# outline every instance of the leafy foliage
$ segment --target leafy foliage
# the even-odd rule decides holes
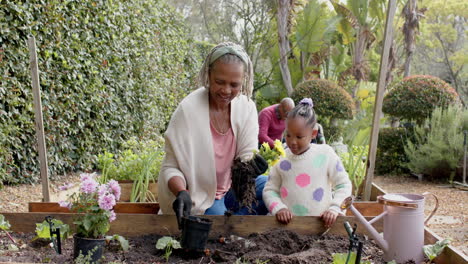
[[[105,237],[107,245],[108,244],[114,240],[118,241],[123,251],[126,252],[129,250],[129,241],[124,237],[117,234],[113,234],[115,235]]]
[[[340,153],[340,157],[343,163],[344,168],[348,173],[350,179],[353,185],[354,191],[354,196],[358,197],[359,188],[364,180],[365,176],[366,168],[366,158],[368,151],[368,145],[357,146],[349,145],[349,151],[347,152]]]
[[[138,0],[134,1],[110,0],[81,2],[52,0],[14,1],[7,0],[0,3],[0,66],[2,70],[0,76],[0,179],[9,183],[35,181],[38,170],[34,124],[33,101],[30,83],[29,58],[26,42],[29,35],[35,35],[37,45],[43,108],[43,115],[50,171],[53,176],[69,170],[87,170],[94,164],[96,155],[104,150],[116,151],[126,139],[132,136],[141,138],[164,131],[171,114],[180,100],[188,93],[199,61],[186,27],[175,11],[167,6],[163,0],[151,1]]]
[[[404,149],[409,161],[406,165],[412,171],[425,174],[435,178],[445,179],[449,177],[452,178],[455,174],[455,169],[462,158],[463,154],[463,130],[468,129],[468,110],[455,106],[450,106],[446,109],[442,108],[436,108],[431,117],[425,120],[424,124],[415,127],[414,132],[414,142],[408,140]]]
[[[10,229],[11,225],[9,224],[8,220],[6,220],[4,216],[0,214],[0,228],[1,230],[5,230],[6,231]]]
[[[36,227],[35,231],[37,235],[35,239],[40,238],[50,239],[51,238],[50,233],[50,227],[49,223],[45,220],[41,223],[36,223]],[[61,220],[56,219],[52,219],[53,226],[56,228],[60,228],[60,235],[62,239],[66,239],[69,236],[70,228],[68,224],[64,224]]]
[[[149,183],[157,181],[160,169],[164,156],[164,138],[158,137],[154,140],[138,141],[135,137],[127,141],[123,144],[123,150],[119,152],[115,155],[106,151],[98,156],[98,166],[102,171],[102,175],[101,180],[105,182],[109,179],[122,180],[133,180],[134,182],[130,198],[130,202],[156,202],[156,198],[148,189]]]
[[[384,98],[382,111],[387,114],[397,117],[410,120],[415,120],[420,122],[431,115],[432,111],[437,107],[446,107],[449,105],[459,103],[459,97],[455,90],[439,78],[432,76],[418,75],[414,75],[405,78],[402,80],[394,84]]]
[[[404,173],[408,172],[408,169],[402,165],[408,162],[408,158],[404,151],[404,147],[407,141],[414,141],[413,133],[412,128],[382,128],[379,132],[378,144],[377,148],[376,159],[376,173],[380,175],[393,173],[397,174]]]
[[[157,240],[156,249],[165,250],[165,252],[164,256],[167,263],[173,249],[177,249],[181,248],[180,242],[176,240],[169,236],[165,236]]]
[[[299,84],[292,95],[293,100],[297,102],[306,97],[312,98],[314,105],[314,109],[319,116],[320,117],[327,117],[339,119],[352,119],[353,115],[354,107],[353,101],[351,97],[347,92],[332,81],[321,79],[317,79],[313,80],[309,80]]]
[[[156,158],[149,164],[151,177],[149,179],[156,181],[158,176],[162,160],[164,157],[164,140],[162,137],[158,137],[154,140],[139,141],[135,138],[132,138],[124,143],[121,148],[116,154],[110,153],[106,151],[102,154],[98,155],[97,167],[102,170],[102,178],[105,180],[109,179],[122,180],[137,180],[142,172],[144,163],[149,160],[152,156],[156,155]]]
[[[423,249],[424,253],[429,259],[431,261],[437,257],[439,255],[440,255],[445,247],[448,246],[451,240],[449,239],[445,239],[441,241],[437,241],[435,244],[431,245],[427,245],[423,246]]]

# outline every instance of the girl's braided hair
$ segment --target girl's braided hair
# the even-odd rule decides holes
[[[299,116],[303,117],[306,121],[306,125],[311,127],[313,128],[317,122],[316,116],[314,111],[313,108],[313,102],[311,98],[303,98],[299,103],[294,109],[289,112],[287,118],[294,118],[298,116]]]

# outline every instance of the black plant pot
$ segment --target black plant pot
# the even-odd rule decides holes
[[[187,217],[183,217],[183,226],[181,244],[183,248],[190,250],[204,250],[208,237],[209,232],[211,228],[212,222],[211,220],[203,218],[192,216]]]
[[[91,262],[94,263],[98,263],[102,257],[104,245],[105,245],[105,238],[99,239],[86,238],[80,237],[75,234],[73,237],[74,237],[74,259],[75,259],[80,255],[80,251],[83,256],[87,256],[88,254],[92,254],[91,257]]]

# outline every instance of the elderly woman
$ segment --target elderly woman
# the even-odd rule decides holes
[[[230,172],[235,160],[239,160],[250,169],[246,170],[256,175],[245,175],[247,181],[250,176],[252,182],[255,178],[257,198],[261,199],[261,194],[266,180],[265,176],[255,177],[264,172],[267,166],[266,162],[258,155],[254,156],[253,152],[257,147],[258,123],[256,106],[250,98],[253,90],[253,72],[251,60],[241,46],[231,43],[223,43],[213,48],[205,60],[199,75],[199,79],[203,87],[196,90],[183,99],[173,114],[165,135],[165,148],[166,154],[159,176],[159,203],[163,214],[176,214],[180,223],[180,216],[190,214],[201,215],[205,214],[222,215],[228,210],[239,210],[239,205],[231,188],[232,176],[235,172]],[[256,204],[253,212],[264,215],[267,211],[262,202]],[[245,214],[242,210],[239,214]]]

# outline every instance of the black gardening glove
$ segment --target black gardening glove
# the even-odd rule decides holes
[[[188,217],[190,214],[192,205],[192,201],[188,191],[184,190],[183,190],[179,192],[178,193],[174,202],[173,203],[173,209],[176,215],[179,229],[182,229],[182,217]]]
[[[262,174],[265,173],[268,168],[268,164],[262,156],[258,154],[255,154],[253,158],[249,162],[255,171],[256,175],[257,176]]]

